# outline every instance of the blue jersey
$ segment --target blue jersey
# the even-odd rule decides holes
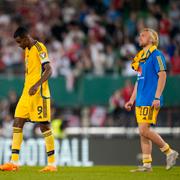
[[[137,79],[137,87],[136,102],[136,106],[151,106],[153,101],[154,100],[157,87],[158,79],[158,72],[166,70],[166,65],[165,58],[161,51],[155,49],[145,62],[140,62]],[[163,105],[163,98],[161,95],[160,100],[160,104]]]

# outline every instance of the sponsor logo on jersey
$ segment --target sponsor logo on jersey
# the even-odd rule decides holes
[[[46,53],[45,52],[41,52],[43,53],[40,53],[40,57],[43,59],[47,58],[46,57]]]

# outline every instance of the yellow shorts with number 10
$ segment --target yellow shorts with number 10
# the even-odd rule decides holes
[[[135,110],[136,117],[137,121],[137,123],[143,123],[156,124],[158,112],[159,112],[160,108],[157,109],[153,107],[149,106],[138,106],[140,107],[136,107]]]
[[[48,98],[49,99],[42,98],[40,92],[39,92],[32,96],[22,94],[22,95],[20,98],[15,111],[15,117],[20,118],[27,119],[33,122],[41,122],[50,121],[50,115],[51,117],[50,110],[50,99]]]

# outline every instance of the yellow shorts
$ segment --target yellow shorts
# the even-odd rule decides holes
[[[136,107],[135,110],[136,115],[137,123],[143,123],[156,124],[158,112],[159,112],[160,108],[158,109],[153,108],[155,107],[147,106],[138,106],[140,107]]]
[[[42,98],[40,92],[39,92],[32,96],[22,94],[16,107],[15,113],[15,117],[20,118],[28,119],[33,122],[41,122],[50,121],[51,116],[50,105],[50,98],[48,99]]]

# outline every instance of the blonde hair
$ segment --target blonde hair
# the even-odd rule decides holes
[[[158,47],[159,41],[158,33],[154,30],[150,28],[145,28],[141,31],[143,32],[144,31],[148,31],[150,34],[152,40],[152,44]]]

